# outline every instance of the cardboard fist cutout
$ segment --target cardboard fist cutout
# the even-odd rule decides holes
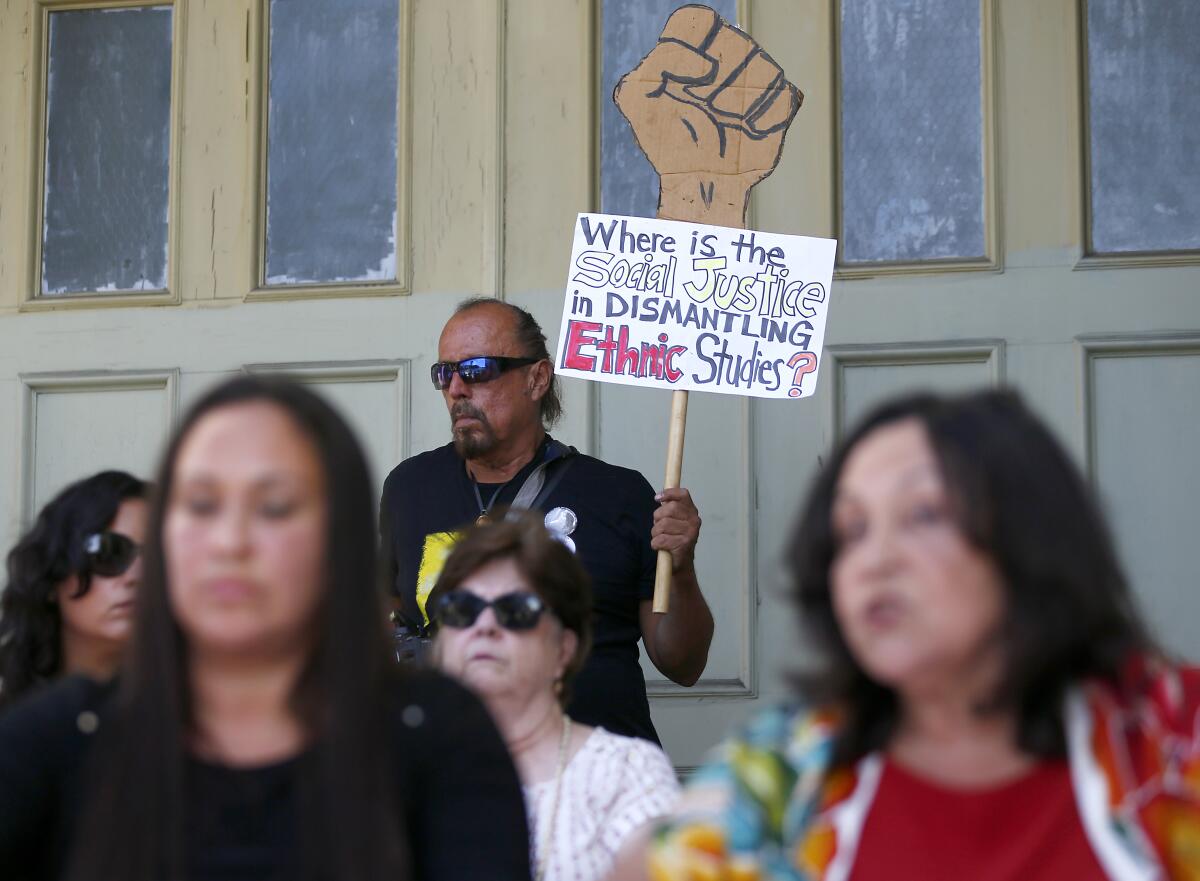
[[[669,17],[654,49],[616,85],[613,99],[632,127],[637,142],[660,176],[659,218],[744,228],[750,189],[773,171],[779,160],[785,132],[802,102],[803,94],[787,80],[778,64],[746,33],[730,25],[708,6],[690,5],[679,8]]]

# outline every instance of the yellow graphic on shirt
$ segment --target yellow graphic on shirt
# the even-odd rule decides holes
[[[429,534],[425,538],[420,562],[417,574],[416,591],[416,601],[425,622],[430,623],[426,608],[426,602],[438,579],[449,555],[457,543],[462,537],[464,533],[444,531]]]

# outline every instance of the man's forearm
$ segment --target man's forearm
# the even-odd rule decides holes
[[[652,615],[654,619],[652,634],[648,634],[654,646],[646,645],[652,660],[661,672],[680,685],[691,686],[699,679],[705,668],[714,630],[713,618],[699,586],[694,567],[674,573],[672,578],[670,610],[666,615]]]

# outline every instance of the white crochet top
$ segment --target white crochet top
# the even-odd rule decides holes
[[[544,881],[599,881],[611,871],[616,854],[634,831],[653,820],[669,814],[679,797],[680,788],[671,764],[663,750],[648,741],[617,735],[597,727],[565,767]],[[537,867],[536,849],[544,838],[543,823],[549,822],[554,800],[554,778],[524,788],[531,838],[531,865]]]

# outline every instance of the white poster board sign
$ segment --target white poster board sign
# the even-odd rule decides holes
[[[836,241],[656,219],[582,213],[577,217],[555,371],[562,376],[676,390],[701,391],[784,399],[811,395],[815,390],[829,302]]]

